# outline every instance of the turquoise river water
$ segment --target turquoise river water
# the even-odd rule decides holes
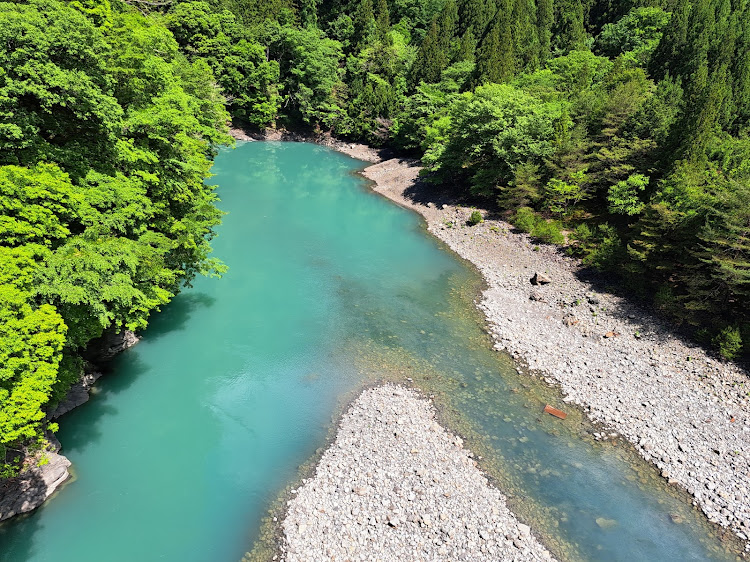
[[[472,301],[481,285],[477,273],[427,235],[419,218],[370,192],[364,180],[353,173],[362,163],[310,143],[243,143],[218,155],[214,171],[222,208],[229,212],[214,242],[215,252],[231,269],[222,279],[199,279],[154,318],[141,343],[117,358],[109,374],[100,380],[90,402],[62,418],[59,437],[73,465],[74,479],[35,513],[0,525],[0,561],[121,562],[126,561],[237,561],[252,547],[267,511],[281,490],[299,477],[298,468],[326,443],[333,421],[357,389],[376,380],[409,378],[437,400],[443,421],[465,434],[471,447],[484,456],[483,465],[509,496],[509,503],[561,557],[572,560],[646,561],[733,559],[714,532],[679,493],[667,485],[626,446],[595,443],[589,437],[591,430],[575,411],[564,421],[540,414],[545,402],[561,405],[555,391],[528,376],[520,376],[509,358],[492,350]]]

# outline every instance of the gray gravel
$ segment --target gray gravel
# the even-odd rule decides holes
[[[560,254],[556,247],[533,243],[527,235],[511,233],[512,226],[502,221],[486,221],[474,227],[465,226],[471,209],[436,203],[417,204],[403,194],[413,184],[420,168],[413,162],[393,159],[367,168],[363,174],[377,182],[374,189],[404,206],[417,210],[427,219],[428,230],[480,269],[488,285],[478,306],[486,314],[498,349],[504,349],[545,375],[546,379],[560,386],[568,401],[581,405],[591,418],[609,427],[596,437],[605,438],[612,432],[619,433],[634,443],[642,456],[656,465],[665,477],[689,491],[710,520],[732,529],[745,542],[750,535],[750,379],[747,373],[735,365],[716,360],[697,347],[683,341],[653,315],[608,292],[598,290],[577,278],[581,263]],[[552,283],[534,286],[529,281],[536,272],[547,275]]]
[[[461,438],[448,433],[436,422],[432,404],[412,390],[390,384],[364,391],[343,417],[335,441],[323,455],[313,476],[292,492],[283,526],[282,559],[292,562],[360,560],[410,562],[439,560],[470,561],[503,560],[525,561],[553,559],[547,551],[508,509],[501,493],[489,485],[470,452],[463,448]]]

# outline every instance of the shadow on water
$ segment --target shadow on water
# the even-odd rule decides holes
[[[112,404],[111,397],[128,390],[149,368],[138,356],[137,347],[126,350],[105,366],[105,374],[92,389],[91,396],[84,409],[77,408],[61,417],[61,431],[59,437],[63,447],[63,454],[74,454],[100,441],[102,434],[100,430],[103,417],[118,415],[119,411]],[[199,308],[211,306],[216,300],[211,296],[195,291],[178,295],[164,311],[154,317],[146,333],[149,346],[165,336],[186,329],[192,316]],[[126,369],[119,368],[124,362],[128,364]]]
[[[18,516],[0,523],[0,562],[19,562],[32,559],[35,554],[35,542],[33,538],[36,533],[41,527],[39,518],[35,516],[35,512]],[[12,560],[6,556],[8,546],[12,543],[13,540],[13,558]],[[40,481],[38,487],[44,484]],[[2,493],[2,489],[0,489],[0,496]],[[31,487],[35,487],[33,483]]]
[[[87,448],[100,442],[104,437],[101,431],[104,418],[119,416],[119,409],[113,406],[111,397],[127,391],[150,367],[139,359],[136,347],[125,351],[102,367],[105,373],[92,390],[90,400],[81,408],[76,408],[60,418],[61,431],[58,435],[62,445],[62,454],[75,456]],[[45,504],[36,510],[0,523],[0,562],[19,562],[33,559],[36,555],[36,535],[43,530],[41,512],[50,504]],[[154,315],[147,331],[148,345],[171,333],[185,329],[189,324],[191,316],[200,308],[213,306],[215,299],[208,294],[192,291],[178,295],[159,315]],[[75,481],[74,476],[55,493],[64,493],[64,488]],[[124,363],[128,364],[126,369],[118,368]],[[70,471],[75,475],[75,465]],[[12,549],[12,555],[7,554]]]
[[[149,344],[155,343],[163,336],[184,330],[188,327],[191,316],[196,313],[199,309],[213,306],[217,302],[215,298],[207,294],[192,289],[188,292],[182,293],[177,296],[160,312],[152,316],[146,332]]]

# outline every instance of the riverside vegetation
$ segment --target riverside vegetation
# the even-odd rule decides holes
[[[105,331],[144,328],[150,312],[166,303],[198,273],[219,274],[223,266],[209,257],[211,234],[220,219],[212,189],[204,184],[217,146],[231,142],[225,128],[230,116],[251,126],[308,129],[418,154],[432,179],[514,215],[516,225],[547,241],[565,242],[590,265],[620,273],[638,293],[653,295],[655,305],[730,359],[750,349],[750,169],[747,164],[750,153],[750,6],[745,0],[361,0],[235,0],[148,2],[35,0],[0,4],[0,208],[0,460],[3,478],[18,474],[30,451],[44,446],[46,432],[55,429],[46,416],[81,374],[85,347]]]

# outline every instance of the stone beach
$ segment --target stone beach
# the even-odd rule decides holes
[[[446,432],[436,421],[431,403],[413,390],[388,384],[364,391],[355,401],[341,421],[335,441],[324,453],[313,476],[292,492],[283,524],[284,539],[281,548],[281,558],[289,562],[304,562],[342,560],[420,561],[445,560],[481,561],[486,560],[540,561],[553,559],[532,534],[529,527],[519,522],[506,506],[504,495],[489,485],[470,452],[463,448],[461,438]]]
[[[730,529],[742,540],[748,541],[750,527],[750,377],[739,366],[718,360],[679,336],[652,313],[588,280],[596,281],[577,260],[564,256],[558,247],[536,243],[526,235],[513,232],[513,226],[501,220],[487,220],[473,227],[466,224],[472,210],[461,206],[437,188],[418,182],[419,166],[413,160],[391,159],[368,167],[362,174],[375,182],[374,190],[425,217],[430,232],[479,269],[488,284],[477,306],[485,313],[497,349],[505,350],[561,389],[567,402],[575,403],[605,428],[594,436],[600,440],[619,434],[631,441],[642,456],[657,466],[665,478],[687,490],[710,520]],[[531,284],[535,275],[545,276],[550,283]]]

